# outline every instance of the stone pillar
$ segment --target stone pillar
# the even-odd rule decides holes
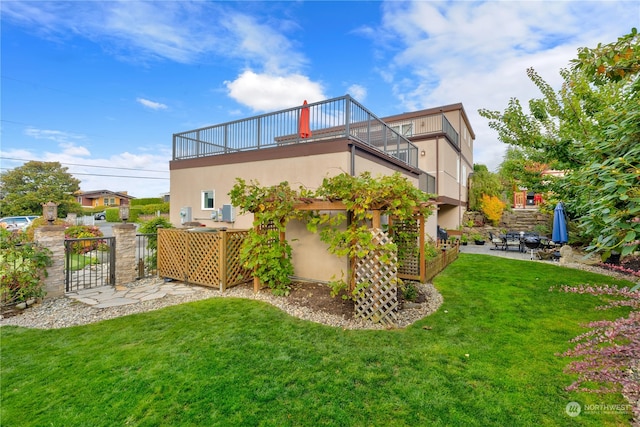
[[[116,241],[116,258],[115,267],[116,271],[115,286],[121,286],[135,281],[137,277],[136,262],[136,228],[134,224],[125,224],[117,224],[112,227],[114,236]]]
[[[36,228],[34,234],[34,238],[35,242],[51,251],[52,261],[52,265],[46,269],[48,274],[44,281],[45,289],[46,293],[45,298],[53,298],[63,296],[65,292],[64,265],[65,261],[65,254],[64,243],[65,235],[63,226],[53,225],[49,225]]]

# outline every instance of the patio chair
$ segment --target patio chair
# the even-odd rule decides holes
[[[505,248],[505,243],[504,239],[498,236],[496,236],[491,232],[489,232],[490,241],[494,244],[494,248],[491,248],[496,250],[499,249],[504,250]]]

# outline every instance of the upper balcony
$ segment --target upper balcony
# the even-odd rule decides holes
[[[415,168],[418,168],[418,148],[397,131],[377,117],[348,95],[341,97],[231,122],[179,133],[173,134],[173,160],[181,160],[253,150],[265,149],[293,144],[301,144],[341,138],[357,141],[395,158]],[[310,135],[306,136],[300,132],[301,116],[304,109],[308,109]]]
[[[459,135],[444,114],[440,112],[421,114],[421,111],[414,114],[416,115],[409,118],[394,119],[386,118],[385,120],[388,125],[405,137],[410,138],[421,137],[443,136],[451,142],[456,148],[460,149]]]

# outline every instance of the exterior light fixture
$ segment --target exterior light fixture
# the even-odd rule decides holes
[[[55,203],[50,201],[50,202],[42,204],[43,208],[43,217],[48,221],[50,225],[53,225],[53,223],[57,218],[57,210],[58,204]]]
[[[119,210],[119,215],[121,220],[122,220],[125,224],[129,217],[130,210],[128,205],[120,205]]]
[[[425,157],[424,156],[426,155],[426,151],[424,150],[421,151],[421,156]]]

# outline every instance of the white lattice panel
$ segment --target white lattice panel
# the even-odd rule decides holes
[[[378,229],[372,229],[373,241],[380,248],[357,260],[355,264],[355,279],[356,287],[361,291],[355,302],[355,315],[376,322],[395,324],[397,320],[398,303],[397,288],[397,254],[388,252],[383,246],[392,241],[384,231]]]

